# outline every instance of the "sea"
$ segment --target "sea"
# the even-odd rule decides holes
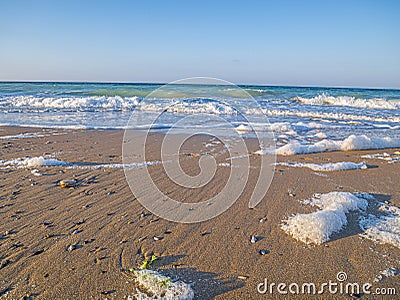
[[[217,84],[200,84],[116,83],[0,82],[0,125],[15,126],[79,129],[123,129],[127,127],[148,128],[155,130],[166,131],[173,126],[179,126],[179,121],[194,115],[201,116],[183,124],[183,129],[189,126],[208,129],[221,126],[217,120],[223,120],[239,128],[250,128],[256,131],[273,130],[277,147],[290,146],[291,154],[324,151],[333,145],[340,147],[332,150],[375,149],[400,147],[400,90],[392,89],[339,88],[325,87],[299,87]],[[340,149],[349,137],[352,137],[350,149]]]

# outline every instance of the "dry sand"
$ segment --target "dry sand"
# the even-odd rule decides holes
[[[400,268],[400,250],[389,245],[378,245],[359,236],[360,230],[353,219],[348,227],[323,246],[310,246],[297,242],[280,229],[281,221],[294,213],[310,212],[316,209],[300,204],[297,200],[310,198],[313,194],[335,191],[362,192],[375,194],[378,198],[400,207],[399,169],[400,163],[389,164],[385,161],[367,160],[371,168],[363,170],[328,172],[324,175],[305,168],[277,167],[271,187],[262,202],[254,209],[248,209],[248,203],[257,169],[250,169],[250,180],[243,194],[231,208],[214,219],[197,224],[180,224],[167,221],[147,212],[134,197],[129,188],[122,169],[72,169],[64,167],[47,167],[37,168],[44,176],[34,176],[29,169],[0,169],[0,240],[0,299],[112,299],[125,299],[135,294],[136,288],[133,275],[126,269],[138,267],[152,253],[160,257],[151,267],[191,284],[197,299],[264,299],[279,298],[277,294],[257,294],[257,284],[263,281],[293,283],[335,281],[338,271],[346,272],[350,282],[371,282],[374,287],[395,287],[400,294],[399,276],[388,277],[377,283],[372,282],[380,271],[393,267]],[[45,136],[20,139],[0,139],[0,161],[20,157],[53,154],[60,160],[71,162],[121,163],[122,131],[37,129],[12,127],[0,127],[0,136],[37,132]],[[182,191],[166,179],[161,165],[148,167],[153,177],[169,196],[196,202],[218,193],[226,180],[229,168],[220,167],[215,179],[202,189],[194,191]],[[324,153],[277,158],[281,161],[311,162],[362,161],[361,154],[391,152],[395,150]],[[199,153],[207,139],[199,136],[184,145],[183,153]],[[182,154],[183,169],[194,174],[198,171],[198,157]],[[150,159],[158,159],[157,146],[162,138],[162,134],[152,134],[150,140]],[[62,189],[56,184],[63,179],[74,179],[79,182],[78,187]],[[325,294],[314,298],[345,298],[349,296]],[[261,237],[257,243],[250,244],[250,235]],[[257,166],[259,157],[251,156],[252,165]],[[269,250],[269,255],[259,255],[261,249]],[[290,298],[308,299],[312,296],[291,296]],[[377,296],[365,295],[362,299],[377,299]],[[67,250],[70,245],[77,245],[74,251]],[[259,219],[267,216],[266,223],[260,223]],[[160,236],[162,240],[155,241],[152,236]],[[396,296],[387,296],[383,299],[396,299]],[[288,191],[294,193],[295,197],[289,196]],[[249,279],[238,279],[245,275]]]

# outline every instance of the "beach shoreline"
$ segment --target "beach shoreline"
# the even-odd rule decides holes
[[[315,193],[343,192],[372,194],[381,202],[400,207],[400,192],[397,178],[400,168],[400,162],[361,157],[370,154],[396,153],[399,149],[326,152],[285,156],[277,156],[277,162],[284,163],[323,164],[341,162],[367,163],[367,169],[361,169],[327,172],[286,165],[277,165],[272,183],[266,195],[257,207],[249,210],[248,201],[256,181],[260,156],[251,154],[250,176],[243,194],[228,210],[213,219],[198,224],[184,224],[169,222],[150,213],[137,201],[128,186],[123,169],[115,166],[122,163],[123,130],[80,130],[48,128],[0,127],[1,161],[9,161],[28,156],[57,159],[74,165],[39,166],[5,165],[0,169],[0,212],[3,220],[0,224],[0,248],[2,266],[0,275],[0,299],[18,299],[29,294],[36,299],[126,299],[135,294],[137,285],[129,268],[136,268],[147,258],[153,254],[160,258],[151,267],[170,276],[192,284],[196,299],[254,299],[279,298],[280,294],[260,294],[256,287],[266,279],[274,283],[313,282],[320,284],[335,279],[339,272],[346,272],[349,282],[370,282],[374,287],[399,287],[397,276],[388,276],[374,283],[374,279],[383,271],[392,268],[400,269],[400,249],[387,244],[377,244],[359,235],[362,231],[357,224],[358,216],[350,214],[348,225],[323,245],[308,245],[295,240],[281,229],[282,222],[293,214],[314,212],[316,209],[298,201],[312,198]],[[148,167],[160,187],[172,197],[198,202],[219,193],[229,173],[227,167],[221,166],[216,174],[217,179],[198,191],[181,191],[164,178],[162,164],[156,164]],[[189,153],[199,154],[206,149],[207,138],[195,137],[185,144],[182,163],[183,169],[196,174],[198,167],[198,156]],[[150,134],[148,161],[153,162],[161,160],[158,150],[163,135],[155,132]],[[79,183],[73,188],[62,189],[57,183],[61,180],[74,180]],[[250,236],[258,236],[258,242],[250,243]],[[337,295],[327,294],[323,297],[336,299]],[[215,153],[219,154],[222,146],[218,145]],[[267,255],[260,255],[260,250],[267,250]],[[32,174],[33,168],[43,176]],[[300,300],[310,295],[297,295]],[[72,251],[68,250],[71,245],[76,246]],[[396,299],[386,295],[386,299]]]

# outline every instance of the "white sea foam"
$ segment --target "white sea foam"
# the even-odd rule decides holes
[[[81,109],[85,108],[102,109],[126,109],[135,107],[138,103],[138,98],[134,97],[106,96],[71,97],[51,97],[19,96],[15,96],[13,97],[3,97],[1,100],[2,106],[23,107],[45,108],[68,109]]]
[[[391,163],[391,162],[395,162],[400,161],[400,152],[396,151],[395,153],[391,154],[384,152],[386,153],[369,154],[361,156],[362,158],[373,159],[378,159],[387,161]]]
[[[339,112],[332,112],[310,111],[297,111],[274,109],[265,109],[259,110],[251,109],[247,109],[245,113],[257,115],[261,113],[273,117],[297,117],[306,118],[321,119],[337,121],[363,121],[385,123],[396,123],[400,122],[400,117],[396,116],[392,116],[382,117],[378,115],[367,115],[351,114]]]
[[[0,163],[0,167],[15,167],[19,168],[24,167],[30,168],[35,167],[41,167],[48,166],[46,167],[57,166],[71,166],[72,164],[70,163],[51,158],[45,158],[42,156],[38,157],[30,157],[18,158],[10,160],[1,160]]]
[[[331,96],[324,94],[322,94],[311,98],[297,97],[291,99],[301,103],[313,105],[324,105],[345,106],[358,107],[362,108],[377,109],[396,109],[400,108],[400,100],[393,100],[389,101],[382,99],[358,99],[354,97],[348,96]]]
[[[85,163],[81,163],[72,165],[73,168],[90,169],[94,170],[99,169],[109,168],[114,169],[121,169],[125,168],[130,169],[139,168],[156,165],[163,163],[160,161],[147,161],[145,162],[136,163],[124,164],[115,163],[109,164],[97,164],[89,163],[91,164]],[[166,161],[162,162],[166,164]]]
[[[60,109],[75,110],[79,109],[92,110],[126,110],[137,109],[149,112],[161,112],[165,111],[174,113],[193,114],[203,113],[220,115],[221,114],[232,115],[236,114],[235,109],[221,102],[192,99],[158,99],[159,101],[151,99],[140,100],[140,98],[136,97],[106,96],[67,97],[51,97],[47,98],[31,96],[17,96],[13,97],[4,97],[0,99],[3,107],[22,108],[29,107],[29,108],[52,109]]]
[[[362,163],[346,162],[328,163],[324,164],[304,163],[295,163],[279,162],[281,163],[276,163],[276,165],[280,165],[292,167],[307,168],[308,168],[314,171],[320,171],[324,172],[335,171],[352,170],[363,169],[367,169],[367,165],[363,162]]]
[[[271,130],[276,134],[283,133],[286,135],[297,135],[297,133],[291,124],[287,122],[276,122],[270,124],[270,130]]]
[[[52,158],[45,158],[41,156],[39,157],[30,157],[18,158],[10,160],[0,160],[0,168],[25,168],[48,167],[52,167],[61,166],[69,168],[98,170],[96,169],[113,168],[119,169],[126,168],[139,168],[161,164],[161,161],[151,161],[134,163],[126,164],[117,163],[101,164],[103,163],[86,162],[74,163],[62,161]],[[32,174],[36,175],[35,172],[38,172],[38,170],[32,170]]]
[[[383,216],[378,216],[371,214],[366,217],[362,217],[360,220],[360,226],[365,232],[361,235],[378,243],[385,244],[390,244],[400,249],[400,210],[398,207],[381,204],[379,210],[382,212]]]
[[[0,136],[0,139],[8,139],[12,140],[23,139],[34,138],[38,138],[47,136],[49,136],[44,134],[38,133],[24,133],[16,135]]]
[[[389,124],[372,124],[373,127],[381,129],[385,129],[396,130],[400,129],[400,126],[398,125],[393,126]]]
[[[394,267],[387,269],[380,272],[380,274],[375,277],[374,282],[379,282],[383,280],[385,278],[393,276],[396,276],[400,274],[400,270],[398,268]]]
[[[356,195],[346,192],[332,192],[327,194],[322,194],[317,197],[311,199],[304,202],[313,206],[317,206],[321,210],[307,214],[298,214],[290,217],[283,223],[282,228],[285,232],[297,240],[309,244],[311,243],[320,244],[330,240],[331,235],[340,231],[347,225],[347,219],[346,215],[349,211],[360,210],[364,210],[367,208],[368,204],[367,200],[361,195]]]
[[[359,226],[364,232],[360,235],[380,244],[390,244],[400,249],[400,208],[379,202],[372,195],[364,193],[353,194],[346,192],[332,192],[326,194],[316,195],[313,199],[302,201],[303,203],[318,207],[321,210],[307,214],[296,214],[283,221],[282,228],[285,232],[297,240],[309,244],[320,244],[328,241],[333,233],[337,233],[347,225],[347,219],[346,214],[350,211],[357,211],[362,214],[359,219]],[[379,207],[379,215],[369,214],[366,217],[365,212],[370,202],[378,203]]]
[[[204,99],[191,99],[187,98],[171,99],[142,99],[138,97],[105,96],[59,97],[41,97],[29,95],[23,96],[6,96],[0,98],[0,107],[3,109],[10,109],[15,108],[22,109],[27,108],[46,109],[89,110],[124,110],[139,109],[143,111],[154,112],[159,112],[166,111],[174,113],[193,114],[203,113],[221,115],[236,115],[235,105],[230,105],[223,102]],[[386,117],[382,117],[378,115],[362,114],[350,114],[342,112],[324,112],[316,110],[289,110],[270,107],[271,108],[246,108],[242,113],[253,115],[264,115],[278,117],[295,117],[321,119],[365,121],[383,123],[396,123],[400,122],[400,117],[395,115]],[[381,108],[400,109],[400,100],[389,101],[383,100],[370,101],[356,100],[357,105],[364,105],[369,108]],[[391,128],[398,129],[389,124],[384,124]],[[311,99],[320,99],[319,96]],[[307,98],[297,98],[300,99],[309,99]]]
[[[237,114],[236,110],[232,107],[223,103],[219,102],[205,101],[184,100],[180,100],[170,105],[166,105],[154,104],[148,101],[144,101],[139,104],[139,109],[143,111],[153,111],[157,112],[166,111],[174,113],[189,114],[203,114],[226,115],[235,115]]]
[[[315,134],[315,138],[316,137],[320,139],[326,139],[327,137],[327,135],[326,134],[322,132],[319,132]]]
[[[34,168],[31,172],[32,175],[37,176],[42,176],[43,175],[42,172],[41,174],[39,170],[35,169]]]
[[[156,271],[152,270],[145,269],[143,270],[135,270],[134,273],[136,277],[136,280],[151,296],[138,290],[135,296],[136,300],[147,299],[152,299],[175,300],[190,300],[194,298],[194,292],[190,285],[185,283],[182,281],[178,281],[172,282],[170,277],[165,276]]]
[[[312,144],[302,144],[298,141],[294,141],[276,149],[275,152],[278,155],[289,155],[313,153],[332,151],[342,151],[359,150],[376,149],[393,148],[400,147],[400,138],[382,137],[384,138],[371,138],[364,135],[352,135],[347,138],[343,140],[335,140],[325,139]],[[255,154],[270,154],[270,152],[265,150],[258,150]]]

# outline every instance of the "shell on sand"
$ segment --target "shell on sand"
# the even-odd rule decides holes
[[[258,240],[258,238],[256,236],[252,235],[250,239],[250,242],[253,244],[257,242]]]
[[[59,182],[59,186],[63,188],[71,187],[75,187],[76,183],[76,181],[74,180],[62,180]]]

